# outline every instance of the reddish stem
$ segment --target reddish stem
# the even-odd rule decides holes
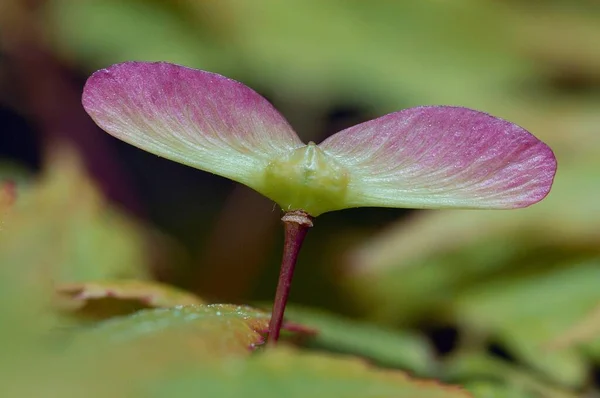
[[[283,254],[279,278],[269,327],[268,346],[274,346],[279,337],[286,305],[289,294],[294,271],[300,249],[309,228],[313,226],[312,219],[308,214],[303,211],[299,210],[286,213],[282,218],[284,225],[285,237]]]

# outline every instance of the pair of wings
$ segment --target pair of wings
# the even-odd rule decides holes
[[[484,113],[461,107],[427,106],[403,110],[348,128],[326,139],[319,147],[349,171],[349,183],[344,200],[337,208],[370,206],[416,208],[515,208],[528,206],[544,198],[550,190],[556,169],[556,160],[550,148],[519,126]],[[269,102],[253,90],[238,82],[216,74],[167,63],[126,62],[96,72],[87,81],[83,96],[83,107],[100,127],[115,137],[154,154],[240,182],[260,192],[264,190],[262,174],[269,163],[304,145],[288,123]]]

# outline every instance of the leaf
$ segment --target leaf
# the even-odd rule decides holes
[[[144,277],[148,270],[151,259],[151,249],[164,247],[157,238],[150,247],[152,236],[139,224],[109,206],[96,187],[83,172],[83,167],[75,153],[66,148],[61,148],[50,156],[44,172],[39,181],[22,194],[8,221],[3,226],[4,232],[0,237],[0,262],[6,267],[14,267],[50,282],[67,282],[126,277]]]
[[[263,172],[269,162],[303,145],[289,124],[266,99],[245,85],[220,75],[163,62],[154,63],[126,62],[95,72],[88,80],[84,89],[82,100],[85,109],[99,126],[115,137],[154,154],[240,182],[260,191],[263,187]]]
[[[268,325],[269,314],[252,308],[230,305],[202,305],[163,309],[145,310],[133,316],[118,318],[101,323],[98,327],[75,333],[74,343],[57,348],[46,334],[43,346],[26,356],[0,357],[0,369],[5,377],[1,389],[3,396],[47,396],[49,391],[62,397],[133,397],[150,395],[139,391],[161,379],[171,377],[204,364],[210,368],[219,368],[232,357],[247,357],[251,351],[249,346],[262,340],[261,334]],[[2,334],[7,326],[3,323]],[[13,352],[3,349],[4,353]],[[7,318],[0,318],[4,322]]]
[[[82,101],[85,109],[99,126],[113,136],[151,153],[245,184],[273,200],[285,210],[302,210],[316,217],[321,213],[345,207],[346,171],[338,167],[334,158],[328,156],[313,143],[304,145],[288,123],[267,100],[245,85],[217,74],[167,63],[125,62],[96,72],[86,81]]]
[[[539,398],[539,395],[533,393],[528,391],[523,387],[516,385],[507,385],[499,383],[495,383],[484,381],[470,381],[463,385],[464,388],[473,394],[474,398]]]
[[[262,333],[266,332],[271,314],[249,307],[226,304],[211,304],[209,305],[194,305],[142,310],[132,315],[106,320],[80,337],[80,344],[95,339],[121,345],[135,345],[152,349],[157,356],[164,355],[161,347],[168,347],[171,341],[181,341],[179,354],[190,355],[197,355],[209,353],[216,355],[227,354],[247,354],[254,347],[263,343]]]
[[[202,300],[193,294],[165,284],[151,281],[127,280],[106,281],[63,284],[56,289],[67,301],[62,304],[78,318],[87,318],[100,319],[134,312],[143,308],[151,308],[172,307],[180,305],[196,305],[203,304]]]
[[[563,331],[563,326],[571,324],[594,308],[600,298],[600,292],[597,288],[596,280],[600,277],[600,259],[594,259],[575,264],[570,264],[543,272],[510,278],[506,277],[480,284],[465,291],[455,299],[455,311],[459,320],[488,329],[508,325],[512,328],[522,325],[526,327],[543,322],[545,334],[537,334],[536,342],[544,342],[550,336]]]
[[[423,106],[395,112],[349,128],[328,138],[319,146],[348,169],[350,177],[345,207],[370,206],[412,208],[473,208],[500,209],[526,207],[543,199],[549,192],[556,169],[556,160],[550,148],[521,127],[484,113],[465,108],[446,106]]]
[[[600,361],[600,338],[596,338],[592,340],[585,343],[582,347],[582,349],[586,355],[587,355],[594,359],[595,363],[599,363]]]
[[[170,378],[150,384],[143,392],[151,397],[179,397],[202,394],[206,396],[225,397],[259,396],[263,398],[278,397],[298,398],[307,396],[355,398],[404,398],[466,398],[470,395],[459,388],[447,386],[438,383],[410,379],[404,373],[374,368],[355,358],[334,357],[330,355],[301,353],[280,347],[274,350],[268,350],[247,360],[229,361],[179,373]]]
[[[599,339],[600,339],[600,305],[597,305],[594,309],[587,314],[582,319],[566,330],[547,344],[548,348],[553,349],[562,349],[569,348]]]
[[[431,375],[433,370],[433,353],[431,348],[423,337],[405,330],[396,330],[353,320],[316,310],[301,308],[295,306],[286,308],[286,317],[301,324],[315,329],[316,333],[307,335],[306,340],[309,347],[319,348],[337,352],[356,355],[370,359],[381,365],[405,369],[420,375]]]
[[[544,379],[540,379],[538,375],[528,370],[483,353],[464,352],[453,356],[445,362],[446,375],[448,379],[462,384],[472,393],[475,398],[510,398],[541,398],[573,398],[577,396],[551,384]]]
[[[549,376],[563,385],[579,387],[583,384],[587,376],[587,367],[584,358],[573,350],[552,350],[546,345],[596,306],[600,298],[600,291],[597,286],[597,281],[600,277],[600,260],[596,259],[578,264],[573,264],[554,270],[519,278],[503,279],[488,282],[464,292],[456,300],[454,308],[458,322],[471,329],[480,330],[493,335],[521,360]]]
[[[304,145],[288,123],[265,99],[245,85],[217,74],[166,63],[125,62],[96,72],[86,81],[82,101],[85,109],[98,125],[113,136],[154,154],[243,183],[275,201],[285,210],[303,210],[313,216],[329,211],[360,206],[435,208],[509,208],[526,207],[543,199],[549,192],[556,169],[556,160],[550,148],[523,129],[509,122],[472,109],[444,106],[429,106],[406,109],[358,125],[335,134],[318,146],[313,143]]]

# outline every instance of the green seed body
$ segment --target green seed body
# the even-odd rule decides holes
[[[325,212],[343,208],[345,203],[345,198],[349,180],[348,171],[334,159],[312,142],[293,151],[285,158],[271,161],[265,170],[264,179],[264,188],[263,193],[281,206],[284,211],[303,210],[312,216],[317,216]]]

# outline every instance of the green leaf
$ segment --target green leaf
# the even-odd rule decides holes
[[[600,300],[600,293],[597,282],[600,278],[600,260],[596,259],[578,264],[570,264],[561,268],[534,275],[502,279],[485,283],[466,291],[456,299],[454,311],[459,322],[469,328],[486,332],[497,337],[519,358],[562,384],[577,387],[582,385],[587,376],[587,368],[584,358],[571,349],[553,350],[548,344],[593,309]]]
[[[445,362],[446,379],[463,384],[477,398],[497,397],[568,398],[576,398],[575,394],[570,393],[548,382],[529,370],[480,352],[464,352],[453,356]]]
[[[433,352],[425,338],[417,334],[404,330],[396,330],[345,318],[324,312],[292,306],[286,310],[286,317],[316,330],[316,334],[307,334],[306,343],[309,347],[320,348],[336,352],[357,355],[370,359],[382,365],[405,369],[420,375],[431,375],[433,371]]]
[[[450,387],[434,382],[411,380],[403,372],[382,370],[368,366],[361,360],[354,358],[335,357],[326,355],[301,353],[280,347],[274,350],[268,350],[247,360],[225,362],[179,373],[170,378],[149,385],[144,392],[148,396],[157,398],[164,397],[184,397],[198,395],[217,397],[260,397],[265,398],[278,397],[297,398],[310,396],[334,398],[338,397],[349,398],[402,398],[466,398],[470,395],[456,387]]]
[[[150,308],[173,307],[179,305],[196,305],[203,304],[203,300],[193,294],[165,284],[151,281],[129,280],[112,280],[108,281],[62,284],[58,286],[57,290],[64,299],[61,304],[75,317],[79,319],[104,319],[109,317],[131,313],[143,308]]]
[[[475,398],[539,398],[540,396],[527,391],[522,387],[514,385],[508,385],[483,381],[470,381],[462,386],[472,393]]]
[[[588,342],[582,347],[585,353],[590,356],[594,359],[596,364],[600,362],[600,337],[598,337]]]
[[[132,315],[115,318],[102,322],[88,332],[81,335],[78,339],[78,345],[96,340],[121,345],[133,345],[150,349],[158,355],[166,355],[167,350],[179,349],[178,354],[186,356],[195,355],[202,357],[208,352],[212,355],[231,354],[248,354],[251,348],[262,343],[264,339],[262,335],[267,329],[271,314],[249,307],[226,304],[211,304],[209,305],[194,305],[142,310]],[[174,348],[173,342],[179,342]]]
[[[588,313],[580,320],[576,322],[569,328],[548,343],[548,347],[552,349],[562,349],[583,346],[585,350],[595,352],[594,348],[600,340],[600,305],[597,305],[593,310]]]
[[[31,273],[49,281],[62,282],[71,282],[112,278],[134,277],[143,278],[147,273],[153,254],[159,253],[164,246],[157,238],[150,247],[152,235],[140,225],[108,205],[105,199],[83,171],[83,167],[75,153],[62,148],[51,156],[39,181],[20,196],[10,218],[3,226],[3,232],[0,236],[0,262],[7,267],[15,267],[25,273],[35,268]],[[151,248],[157,252],[152,253]]]
[[[549,348],[555,350],[561,350],[573,348],[578,348],[582,351],[596,360],[596,364],[600,359],[600,305],[596,305],[593,310],[588,313],[580,320],[574,323],[572,326],[548,343]]]
[[[148,394],[137,395],[136,391],[159,379],[203,364],[219,367],[224,360],[233,356],[247,356],[251,352],[249,345],[262,341],[261,333],[268,323],[269,314],[251,308],[228,305],[211,305],[207,306],[193,306],[141,311],[137,315],[105,321],[96,328],[76,334],[73,343],[58,349],[46,335],[44,340],[38,340],[36,345],[22,339],[0,340],[0,346],[4,355],[0,359],[0,370],[3,375],[2,396],[13,397],[28,396],[47,396],[49,391],[60,397],[123,397],[148,396]],[[0,302],[0,320],[3,326],[0,330],[0,336],[4,337],[9,325]],[[4,280],[0,278],[0,287],[4,287]]]

